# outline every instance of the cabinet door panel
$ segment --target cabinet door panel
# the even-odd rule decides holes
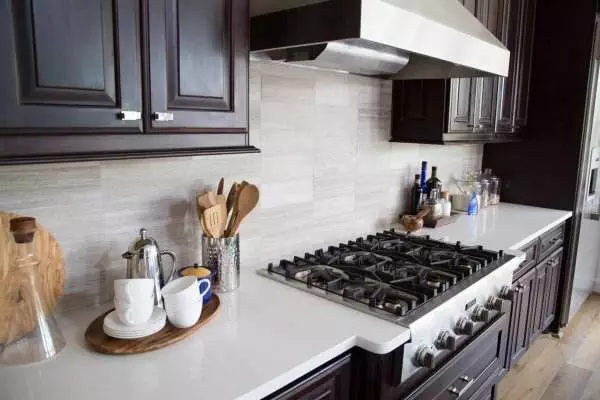
[[[490,77],[488,78],[478,78],[474,79],[475,85],[474,126],[474,131],[484,131],[488,132],[494,130],[497,102],[498,78]],[[501,37],[501,31],[504,7],[504,0],[478,0],[477,5],[476,16],[490,31],[498,37]]]
[[[80,132],[97,129],[141,130],[141,121],[120,121],[117,114],[122,110],[141,111],[141,87],[140,82],[138,6],[136,0],[90,0],[86,1],[70,0],[29,0],[17,1],[3,0],[0,6],[0,55],[16,61],[2,63],[0,78],[0,132],[5,133],[27,130],[43,133],[55,129],[76,130]]]
[[[524,355],[528,348],[531,328],[531,321],[533,317],[535,298],[534,300],[535,269],[527,273],[519,279],[516,286],[518,291],[517,296],[517,307],[516,309],[517,315],[515,319],[516,322],[514,336],[515,340],[511,350],[511,367]]]
[[[203,131],[247,131],[248,17],[248,0],[150,0],[148,16],[150,67],[150,111],[172,114],[173,119],[169,121],[150,120],[150,130]]]
[[[536,273],[534,291],[535,303],[533,306],[533,317],[531,323],[530,336],[529,340],[531,344],[542,332],[544,315],[543,315],[547,296],[545,292],[546,287],[547,268],[544,262],[536,267],[535,272]]]
[[[545,293],[545,298],[543,314],[543,319],[541,329],[544,330],[548,328],[553,321],[555,316],[555,311],[558,292],[558,287],[562,263],[562,248],[547,259],[545,263],[546,267],[546,277],[544,295]]]
[[[449,117],[448,132],[473,132],[474,110],[475,80],[471,78],[458,78],[456,79],[451,79],[449,110]],[[477,6],[477,0],[458,0],[466,9],[475,15]]]
[[[524,14],[522,18],[522,27],[519,45],[519,73],[518,90],[515,94],[515,129],[523,128],[527,123],[528,105],[530,86],[530,82],[533,48],[533,39],[535,23],[535,14],[536,4],[535,0],[529,0],[524,2],[523,10]]]

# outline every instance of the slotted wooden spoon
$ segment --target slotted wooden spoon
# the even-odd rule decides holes
[[[224,236],[226,217],[226,208],[225,204],[218,204],[204,210],[203,215],[203,221],[205,229],[209,233],[211,237],[216,238],[220,238]]]

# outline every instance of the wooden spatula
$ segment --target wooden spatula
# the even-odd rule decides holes
[[[218,204],[207,209],[203,213],[203,220],[204,226],[207,232],[214,238],[220,238],[224,236],[225,225],[226,209],[224,204]]]
[[[202,208],[200,209],[205,210],[217,204],[216,197],[216,195],[211,191],[202,194],[197,196],[197,204]]]
[[[236,235],[239,229],[241,223],[250,213],[256,206],[259,200],[259,190],[255,185],[247,184],[247,186],[241,187],[235,208],[235,213],[233,217],[234,218],[231,224],[227,231],[227,236],[232,237]]]
[[[217,189],[217,195],[222,195],[224,190],[224,178],[222,177],[219,181]]]

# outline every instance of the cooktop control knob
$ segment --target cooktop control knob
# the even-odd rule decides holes
[[[434,368],[435,366],[435,351],[432,347],[424,345],[419,348],[415,354],[414,359],[414,363],[417,367]]]
[[[515,295],[515,288],[514,290],[511,286],[505,285],[500,289],[500,291],[498,297],[503,298],[501,299],[513,300]]]
[[[474,331],[474,322],[468,318],[466,317],[461,317],[457,322],[455,327],[454,330],[457,334],[462,335],[466,335],[470,336],[473,335]]]
[[[486,323],[489,322],[490,318],[490,314],[489,310],[484,307],[480,305],[476,305],[473,310],[471,316],[472,319],[477,322],[482,322]]]
[[[487,301],[486,304],[486,308],[489,309],[500,311],[502,311],[504,302],[503,299],[494,296],[490,296]]]
[[[435,343],[435,348],[442,350],[448,350],[452,351],[456,350],[457,343],[456,342],[456,338],[449,330],[443,330],[438,336]]]

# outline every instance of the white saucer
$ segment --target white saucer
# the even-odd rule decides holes
[[[145,337],[153,334],[161,330],[166,325],[166,313],[163,309],[156,307],[153,312],[150,318],[146,323],[137,325],[127,325],[121,322],[118,317],[116,311],[107,314],[104,320],[103,327],[104,332],[109,336],[120,339],[135,339]]]

